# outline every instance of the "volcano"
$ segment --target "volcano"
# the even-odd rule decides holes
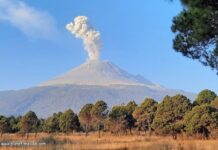
[[[65,85],[70,85],[68,84],[75,85],[95,85],[102,86],[121,85],[125,85],[146,86],[155,86],[154,84],[140,76],[136,76],[132,75],[121,69],[119,67],[108,61],[91,60],[68,72],[61,76],[54,79],[41,84],[40,86],[44,86]]]
[[[118,105],[129,102],[130,100],[134,100],[138,103],[142,102],[144,98],[148,97],[153,98],[159,102],[164,96],[169,95],[182,94],[192,99],[194,98],[195,94],[183,91],[184,90],[176,90],[167,88],[152,82],[139,75],[134,75],[130,74],[112,63],[108,61],[91,60],[71,70],[66,73],[51,80],[42,83],[35,87],[21,90],[13,91],[8,91],[0,92],[0,114],[7,115],[21,115],[25,113],[30,110],[34,111],[40,117],[46,117],[53,114],[55,112],[64,111],[70,108],[78,113],[82,106],[88,103],[94,103],[98,100],[104,100],[111,107],[114,105]]]

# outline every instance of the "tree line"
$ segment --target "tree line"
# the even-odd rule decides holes
[[[98,131],[99,137],[102,130],[103,131],[110,132],[114,134],[127,134],[140,133],[140,131],[147,132],[150,137],[152,134],[161,135],[170,135],[176,139],[178,134],[185,134],[189,136],[201,135],[202,139],[207,139],[210,137],[216,137],[218,134],[218,98],[215,92],[207,89],[199,93],[193,103],[185,96],[181,95],[169,96],[165,96],[161,102],[158,102],[151,98],[146,98],[142,103],[138,105],[133,101],[131,101],[125,105],[113,106],[111,110],[109,110],[107,103],[102,100],[97,101],[95,104],[85,104],[77,115],[73,110],[69,109],[64,112],[55,113],[51,116],[45,119],[39,119],[36,114],[32,111],[27,112],[24,116],[9,116],[11,117],[0,116],[0,128],[1,136],[5,133],[20,133],[26,135],[27,139],[30,133],[35,133],[36,137],[38,132],[57,133],[61,132],[63,133],[84,132],[86,137],[90,131]]]

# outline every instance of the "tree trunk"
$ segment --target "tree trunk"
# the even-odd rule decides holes
[[[146,137],[146,129],[144,129],[144,133]]]
[[[208,138],[208,133],[207,129],[206,129],[203,127],[202,139],[205,140],[209,139]]]
[[[37,133],[38,133],[36,130],[35,135],[35,139],[37,137]]]
[[[27,131],[26,136],[27,141],[29,138],[29,133]]]
[[[177,140],[177,136],[176,132],[173,136],[173,139],[176,140]]]
[[[138,135],[141,136],[141,129],[142,128],[138,129]]]
[[[85,129],[86,134],[85,134],[87,138],[88,134],[88,124],[87,126],[86,124]]]
[[[3,135],[3,131],[1,131],[1,139]]]
[[[98,126],[98,135],[100,139],[100,123]]]
[[[149,137],[151,137],[152,131],[150,125],[149,128]]]
[[[172,135],[174,140],[177,140],[177,134],[175,130],[174,129]]]
[[[151,118],[150,115],[147,119],[147,123],[148,127],[149,137],[151,137],[151,131],[152,133],[151,129],[151,125],[150,127],[151,122]]]
[[[130,126],[129,130],[131,136],[132,134],[132,128]]]

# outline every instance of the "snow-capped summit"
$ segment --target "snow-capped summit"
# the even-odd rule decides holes
[[[54,79],[53,79],[41,84],[40,86],[44,86],[65,85],[96,85],[100,86],[121,85],[128,85],[147,86],[154,86],[156,85],[140,76],[138,76],[132,75],[121,69],[119,67],[108,61],[91,60],[64,74]]]

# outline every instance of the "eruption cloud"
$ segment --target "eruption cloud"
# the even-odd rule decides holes
[[[75,18],[74,21],[66,25],[67,30],[68,30],[74,34],[76,38],[82,39],[84,44],[85,49],[88,53],[89,60],[99,60],[100,54],[100,49],[101,45],[100,40],[100,32],[96,31],[95,30],[95,29],[91,27],[86,16],[79,16]]]

